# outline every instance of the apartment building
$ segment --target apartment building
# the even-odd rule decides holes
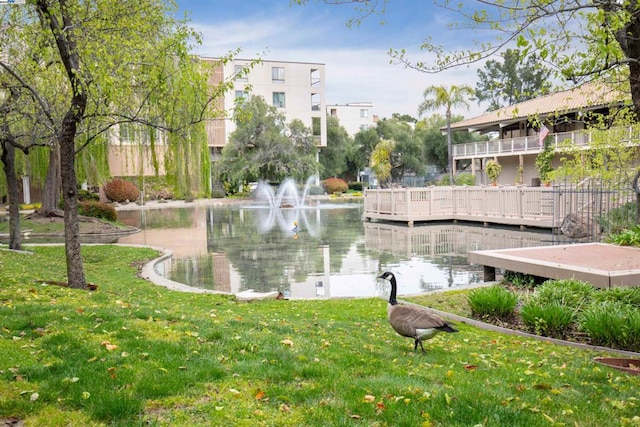
[[[352,103],[327,105],[327,115],[338,119],[341,126],[345,128],[349,135],[353,137],[362,130],[366,130],[375,126],[373,111],[373,104],[370,102],[354,102]]]
[[[249,95],[262,96],[268,104],[274,106],[285,115],[287,123],[299,118],[308,128],[312,129],[318,148],[325,147],[327,143],[326,128],[325,65],[318,63],[310,63],[264,60],[250,67],[251,59],[235,59],[217,68],[212,84],[233,79],[233,89],[222,98],[217,107],[227,112],[225,118],[210,120],[207,124],[208,143],[213,161],[219,157],[222,149],[227,143],[236,126],[232,119],[235,100]],[[200,57],[202,61],[216,63],[218,59]],[[249,71],[243,74],[243,70]]]

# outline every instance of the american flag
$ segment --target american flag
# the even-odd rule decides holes
[[[540,130],[539,135],[539,146],[542,147],[544,146],[544,141],[546,137],[549,133],[549,129],[545,126],[543,125]]]

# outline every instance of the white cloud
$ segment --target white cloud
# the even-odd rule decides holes
[[[202,34],[202,45],[198,47],[196,53],[206,56],[219,56],[238,48],[242,48],[241,58],[248,58],[260,55],[263,59],[323,63],[326,67],[326,99],[328,104],[342,104],[350,102],[373,102],[374,113],[381,117],[391,117],[392,113],[408,114],[415,117],[425,88],[431,85],[467,84],[474,87],[476,79],[476,70],[467,68],[436,74],[428,74],[391,64],[387,43],[402,43],[381,37],[382,41],[373,39],[369,32],[359,32],[355,29],[344,29],[344,22],[334,17],[333,21],[324,17],[301,19],[297,14],[281,15],[277,18],[257,16],[249,17],[245,20],[228,20],[222,23],[207,24],[193,23],[194,29]],[[459,115],[469,117],[481,114],[483,110],[474,103],[470,111],[453,111]],[[414,60],[421,57],[421,53],[416,51],[408,55]]]

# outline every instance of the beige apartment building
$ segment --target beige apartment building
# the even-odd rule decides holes
[[[287,124],[295,119],[299,119],[313,131],[318,149],[327,146],[326,123],[325,64],[264,60],[250,67],[251,60],[235,59],[223,65],[219,65],[219,59],[201,57],[200,60],[215,65],[214,72],[210,83],[214,85],[226,81],[233,81],[233,88],[218,99],[217,109],[225,112],[224,118],[212,119],[206,122],[207,139],[211,160],[215,161],[220,155],[222,149],[227,143],[236,126],[232,119],[236,99],[250,95],[262,96],[268,104],[272,105],[285,115]],[[155,175],[151,154],[141,150],[139,145],[129,143],[127,133],[121,129],[117,133],[118,141],[110,147],[109,166],[113,176]],[[163,158],[166,147],[158,143],[155,154],[156,158]],[[242,74],[243,69],[249,70],[247,74]],[[161,168],[164,162],[158,161]],[[160,170],[161,176],[165,172]]]
[[[225,94],[217,107],[227,112],[225,118],[207,121],[208,144],[213,162],[219,157],[222,149],[227,143],[236,126],[232,119],[233,111],[236,99],[251,95],[263,97],[267,104],[272,105],[285,115],[287,124],[295,119],[301,120],[308,128],[312,129],[318,148],[326,147],[327,143],[326,129],[325,64],[264,60],[250,67],[251,59],[234,59],[216,70],[214,83],[233,80],[233,89]],[[202,61],[216,63],[218,59],[201,57]],[[243,69],[248,69],[247,73],[243,75]]]
[[[373,104],[370,102],[351,102],[353,103],[341,104],[333,104],[327,106],[327,112],[328,116],[337,118],[339,120],[339,124],[346,130],[350,137],[354,137],[360,131],[369,129],[374,127],[375,123],[373,111]]]

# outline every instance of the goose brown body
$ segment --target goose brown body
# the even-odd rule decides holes
[[[388,320],[393,329],[400,335],[414,339],[414,352],[419,344],[423,352],[425,351],[422,342],[431,338],[441,332],[445,332],[449,333],[458,332],[451,324],[435,314],[420,306],[398,304],[396,297],[397,293],[397,283],[393,273],[386,272],[378,277],[390,281],[391,286],[391,291],[387,313]]]

